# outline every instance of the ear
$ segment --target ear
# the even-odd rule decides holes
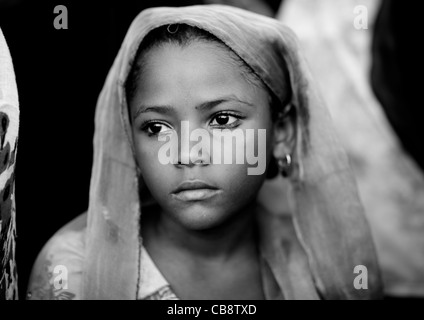
[[[273,129],[274,136],[273,155],[275,159],[282,159],[288,154],[292,155],[293,154],[296,142],[296,118],[294,112],[290,111],[284,115],[279,113],[276,120],[275,119]],[[292,106],[290,110],[296,109]]]

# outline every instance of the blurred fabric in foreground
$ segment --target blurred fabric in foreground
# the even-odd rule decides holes
[[[409,297],[424,296],[424,176],[418,165],[403,148],[401,142],[390,124],[382,107],[372,91],[370,83],[371,43],[373,32],[373,24],[381,2],[373,0],[318,1],[297,0],[286,0],[280,9],[278,18],[294,30],[300,39],[312,72],[319,86],[349,155],[356,175],[361,197],[365,206],[372,229],[383,273],[386,296]],[[357,29],[354,24],[355,18],[359,15],[354,13],[354,8],[360,5],[364,6],[368,14],[368,29]]]
[[[0,300],[7,300],[18,299],[18,295],[17,272],[15,258],[16,223],[15,196],[15,168],[18,139],[19,119],[19,107],[18,94],[11,56],[5,39],[0,28]]]

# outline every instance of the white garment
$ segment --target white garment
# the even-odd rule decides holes
[[[68,300],[77,300],[81,299],[81,286],[84,267],[85,249],[85,238],[86,228],[77,230],[69,227],[69,224],[52,237],[45,246],[36,265],[37,268],[44,268],[43,272],[33,273],[30,283],[32,287],[28,289],[27,299]],[[138,295],[138,299],[161,300],[178,299],[172,291],[169,284],[157,268],[144,247],[142,247],[140,263],[140,276],[142,279],[143,286],[139,288]],[[38,279],[34,278],[36,274],[41,275]]]

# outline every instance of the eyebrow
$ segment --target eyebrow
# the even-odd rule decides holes
[[[211,109],[223,103],[230,102],[235,102],[243,104],[251,107],[255,106],[252,103],[241,100],[236,97],[232,95],[209,101],[196,105],[194,109],[202,111],[207,109]],[[141,105],[138,109],[133,118],[134,120],[141,114],[150,112],[154,112],[162,114],[169,114],[174,112],[174,107],[167,105],[157,105],[153,106]]]

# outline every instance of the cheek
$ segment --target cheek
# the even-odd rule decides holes
[[[272,151],[268,142],[270,138],[270,130],[264,131],[262,135],[258,135],[258,130],[254,130],[249,133],[244,129],[245,134],[243,148],[237,147],[234,141],[232,145],[232,151],[228,148],[224,151],[232,154],[232,164],[214,164],[210,167],[211,175],[225,189],[234,203],[253,198],[260,188],[266,177],[265,173],[270,157]],[[237,154],[241,152],[245,155],[239,158],[243,159],[242,163],[236,163]],[[252,168],[254,172],[261,172],[258,174],[252,174]]]
[[[144,167],[149,166],[155,166],[158,161],[157,158],[156,146],[157,142],[156,143],[152,143],[147,140],[149,139],[137,138],[137,136],[134,140],[136,155],[136,159],[137,163],[142,171]]]
[[[248,167],[247,171],[248,175],[264,175],[272,156],[274,141],[274,136],[273,123],[265,117],[259,117],[250,123],[250,128],[245,130],[245,145],[244,149],[245,153],[245,163]]]
[[[266,163],[267,168],[271,159],[275,142],[275,138],[274,123],[271,116],[271,111],[269,107],[262,109],[262,114],[260,118],[261,119],[258,124],[259,128],[265,128],[265,133],[262,137],[258,144],[257,139],[255,142],[256,149],[255,150],[264,163]],[[263,143],[263,141],[264,140],[267,142]]]
[[[137,165],[139,166],[143,179],[150,189],[155,189],[159,186],[164,187],[163,181],[166,180],[166,177],[169,173],[169,165],[164,165],[160,163],[158,156],[158,152],[162,144],[150,138],[137,135],[139,136],[134,136],[134,142],[136,158]]]
[[[264,181],[265,177],[264,175],[248,175],[247,172],[248,164],[233,164],[231,165],[214,165],[212,169],[214,178],[220,183],[220,187],[225,190],[225,206],[229,212],[236,211],[252,202],[256,199],[256,196]]]

